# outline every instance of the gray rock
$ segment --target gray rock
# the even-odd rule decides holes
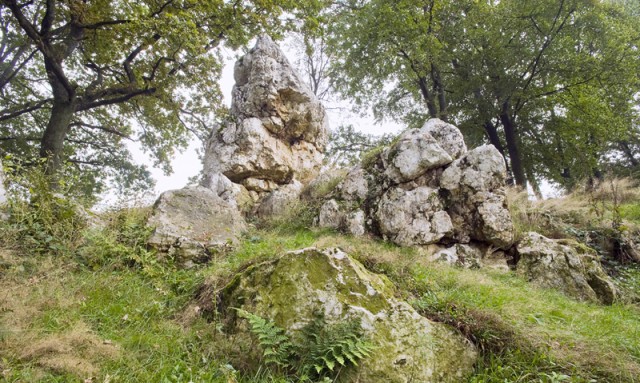
[[[347,214],[345,218],[345,231],[350,234],[357,237],[364,235],[366,231],[365,220],[366,220],[365,215],[363,211],[358,209]]]
[[[537,233],[528,232],[516,247],[518,258],[516,272],[528,280],[542,287],[557,289],[572,297],[580,300],[612,304],[618,294],[616,287],[600,265],[596,252],[586,246],[570,240],[555,240],[549,239]]]
[[[295,181],[271,192],[265,199],[260,202],[257,211],[257,215],[262,218],[271,217],[280,217],[284,216],[288,213],[299,203],[303,186],[299,181]]]
[[[431,258],[434,261],[443,262],[463,268],[472,269],[486,268],[503,271],[510,271],[507,261],[507,257],[504,252],[476,244],[455,244],[447,248],[443,248],[435,251]]]
[[[484,242],[505,249],[512,245],[514,240],[514,232],[512,220],[506,204],[506,167],[504,159],[497,149],[491,145],[484,145],[468,152],[445,169],[440,180],[440,185],[447,195],[447,211],[451,217],[455,228],[453,238],[458,241],[464,243],[474,240]]]
[[[163,192],[154,205],[152,214],[147,224],[155,229],[148,241],[149,245],[161,253],[173,257],[181,264],[196,261],[206,260],[211,253],[223,250],[236,241],[238,237],[246,230],[246,225],[236,206],[224,200],[209,188],[197,186]]]
[[[458,159],[468,151],[462,134],[458,128],[453,125],[436,118],[434,118],[427,121],[420,130],[432,136],[445,151],[454,159]]]
[[[453,242],[461,243],[480,242],[502,249],[511,248],[514,238],[513,224],[506,203],[506,167],[502,155],[492,146],[487,145],[468,151],[460,131],[454,126],[437,119],[431,119],[422,128],[405,131],[395,142],[361,165],[351,169],[331,194],[326,197],[330,201],[322,206],[318,222],[322,225],[353,233],[368,229],[400,245],[421,245],[443,242],[449,244]],[[357,225],[358,230],[352,230],[347,219],[359,211],[363,212],[365,225]]]
[[[391,188],[380,199],[375,217],[382,235],[393,242],[403,246],[434,244],[453,231],[452,223],[448,214],[443,210],[443,206],[438,194],[438,190],[425,187],[419,187],[409,191],[399,188]]]
[[[417,178],[429,170],[451,163],[453,159],[446,150],[441,147],[436,139],[425,131],[417,129],[413,129],[405,132],[400,136],[398,140],[383,152],[382,158],[385,169],[385,175],[391,179],[394,183],[401,183],[413,180]]]
[[[248,333],[246,321],[239,319],[233,308],[237,307],[272,321],[295,340],[320,312],[328,326],[352,320],[358,321],[365,335],[376,347],[369,357],[359,361],[358,365],[345,369],[341,375],[344,382],[445,382],[462,381],[472,370],[477,354],[472,345],[463,337],[442,324],[432,322],[421,316],[408,304],[395,298],[393,285],[386,277],[369,272],[359,263],[338,249],[320,250],[311,248],[285,254],[280,258],[250,267],[237,276],[218,294],[219,300],[218,308],[226,331],[233,334]]]
[[[337,201],[332,198],[324,203],[321,207],[319,211],[318,222],[319,227],[336,229],[337,230],[342,228],[345,217],[345,215]]]
[[[207,143],[203,162],[204,168],[203,186],[215,189],[212,185],[221,174],[233,183],[240,185],[246,190],[232,190],[227,184],[224,189],[253,203],[266,202],[265,206],[242,210],[248,215],[250,211],[259,212],[265,219],[268,214],[280,214],[287,206],[276,206],[277,202],[289,205],[292,190],[297,190],[300,183],[306,184],[318,174],[322,165],[328,133],[328,121],[325,111],[320,102],[300,78],[276,44],[267,36],[261,36],[254,47],[236,63],[234,76],[236,81],[232,94],[230,119],[214,129]]]
[[[344,179],[337,187],[340,198],[346,201],[353,202],[361,202],[365,200],[367,196],[369,183],[366,174],[362,168],[358,166],[351,169],[344,178]]]
[[[267,35],[263,35],[258,38],[255,46],[243,57],[236,63],[234,73],[236,83],[233,90],[231,114],[242,119],[254,117],[259,118],[264,126],[277,137],[285,141],[303,141],[314,144],[321,152],[326,144],[328,133],[328,120],[323,107],[310,89],[298,75],[278,46]]]

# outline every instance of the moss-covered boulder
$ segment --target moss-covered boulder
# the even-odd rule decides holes
[[[457,382],[470,372],[476,356],[473,346],[459,334],[444,325],[432,322],[421,316],[407,303],[394,298],[394,287],[386,277],[369,272],[359,263],[338,249],[321,250],[311,248],[285,254],[274,260],[252,266],[237,275],[218,295],[217,306],[226,329],[230,334],[248,332],[247,322],[238,317],[237,307],[271,321],[285,330],[294,340],[320,314],[329,326],[354,320],[359,323],[364,334],[374,346],[370,356],[360,362],[358,367],[352,366],[342,372],[339,379],[344,382]]]
[[[557,289],[568,295],[580,300],[612,304],[618,294],[616,287],[600,265],[597,254],[593,249],[572,240],[552,240],[534,232],[528,232],[516,247],[518,260],[516,267],[517,273],[540,286]]]

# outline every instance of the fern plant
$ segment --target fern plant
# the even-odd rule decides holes
[[[314,315],[314,319],[302,331],[296,342],[292,342],[283,329],[277,326],[272,322],[241,309],[236,309],[240,317],[247,319],[251,328],[251,333],[257,337],[262,350],[265,364],[278,367],[280,369],[295,372],[299,381],[311,381],[313,377],[317,381],[335,381],[343,368],[352,365],[357,366],[359,361],[369,356],[375,347],[365,337],[358,321],[350,321],[333,325],[327,324],[322,315]]]
[[[322,315],[316,317],[303,331],[303,335],[306,341],[304,354],[308,355],[308,360],[302,364],[303,372],[310,375],[316,374],[318,378],[329,376],[337,377],[341,369],[351,364],[357,366],[359,360],[369,356],[374,347],[363,335],[359,322],[354,320],[333,325],[328,325]],[[312,372],[307,370],[313,368]]]
[[[291,359],[294,349],[293,345],[283,329],[277,326],[272,322],[241,309],[236,309],[240,317],[247,319],[251,327],[251,331],[257,338],[263,353],[264,363],[274,365],[285,369],[291,367]]]

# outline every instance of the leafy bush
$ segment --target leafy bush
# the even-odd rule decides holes
[[[54,181],[43,173],[42,167],[38,166],[25,167],[17,163],[6,161],[8,179],[9,183],[7,207],[8,219],[0,228],[1,240],[4,246],[20,248],[27,253],[61,255],[70,253],[81,243],[82,234],[87,222],[87,216],[82,206],[73,199],[74,179],[68,180],[61,179]]]

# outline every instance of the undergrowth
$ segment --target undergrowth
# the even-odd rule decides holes
[[[254,354],[242,352],[251,346],[225,334],[219,322],[202,319],[202,309],[193,298],[206,280],[213,291],[222,287],[246,264],[275,257],[286,251],[312,246],[341,248],[373,271],[385,274],[396,284],[398,297],[407,300],[422,315],[455,328],[474,343],[481,354],[470,382],[637,382],[640,371],[640,307],[636,304],[622,302],[606,306],[577,302],[557,292],[536,288],[510,273],[487,270],[467,270],[426,262],[423,252],[381,242],[338,235],[326,230],[309,229],[308,216],[298,213],[269,227],[248,232],[230,255],[214,258],[210,264],[187,269],[178,268],[170,259],[159,260],[145,245],[150,231],[145,225],[148,209],[128,209],[101,214],[92,228],[55,218],[57,202],[52,199],[50,213],[40,212],[30,194],[23,194],[22,209],[43,215],[32,221],[19,214],[1,225],[0,272],[0,324],[0,380],[8,382],[194,382],[268,382],[319,381],[335,379],[341,366],[358,363],[361,357],[375,353],[354,324],[334,327],[320,321],[308,329],[303,342],[288,338],[282,331],[247,314],[258,334],[270,333],[270,341],[261,340],[263,360],[258,369],[245,369],[242,360]],[[630,293],[640,291],[640,271],[627,267],[616,278]],[[65,245],[52,248],[45,236],[32,236],[34,242],[24,241],[27,231],[55,233],[59,230],[73,234],[53,238]],[[528,224],[550,231],[553,227],[540,209]],[[586,218],[567,214],[562,219],[579,228]],[[620,215],[631,216],[621,204]],[[44,231],[37,221],[52,226]],[[561,216],[551,212],[551,220]]]
[[[333,324],[328,324],[320,314],[316,314],[315,318],[300,331],[302,337],[292,338],[287,335],[284,329],[277,327],[274,323],[259,316],[240,309],[236,309],[240,317],[245,319],[250,323],[252,333],[257,339],[263,355],[263,363],[269,368],[273,368],[278,374],[287,376],[298,382],[312,382],[321,381],[334,382],[338,380],[343,368],[358,365],[358,361],[369,356],[374,349],[374,345],[367,340],[363,333],[359,322],[355,321]]]

